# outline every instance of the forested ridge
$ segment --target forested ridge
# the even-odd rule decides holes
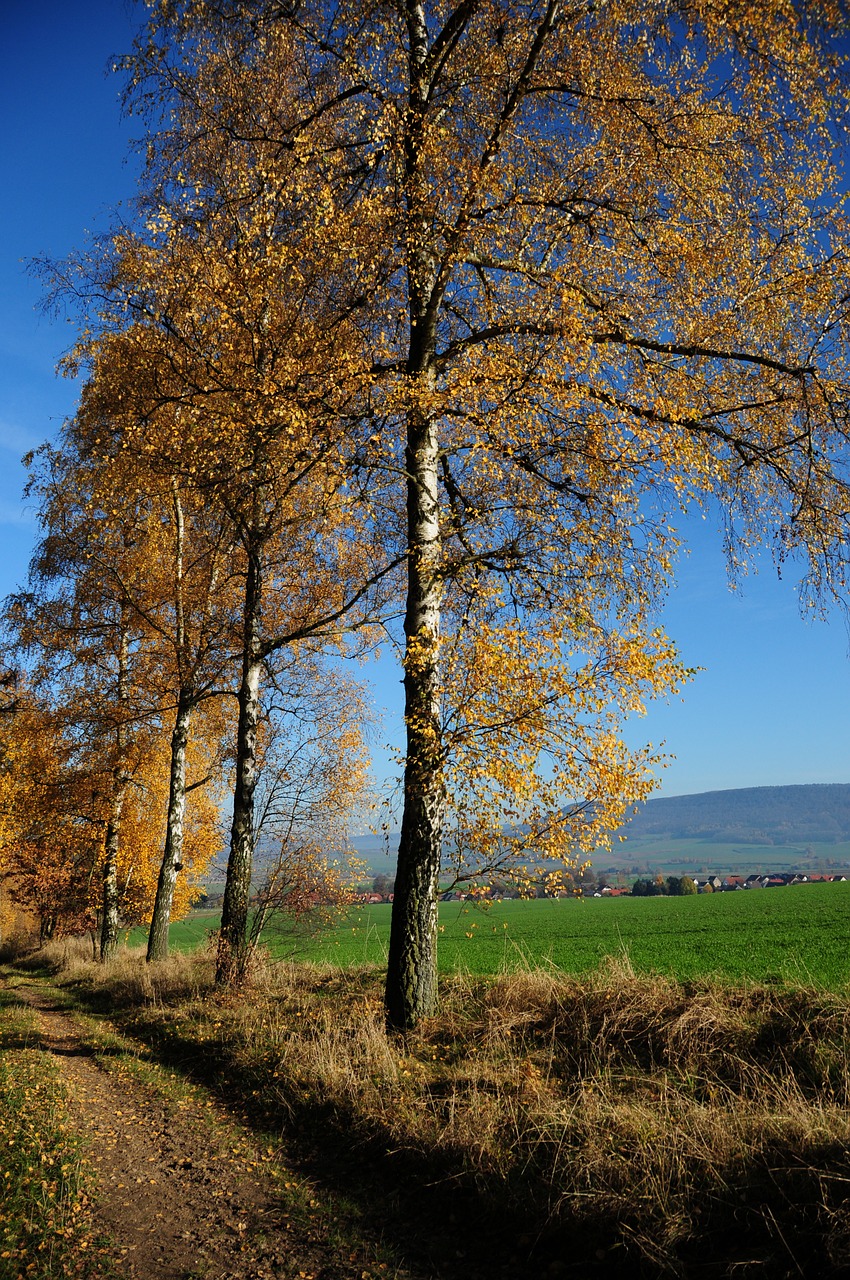
[[[621,831],[630,839],[654,836],[675,839],[702,839],[720,841],[739,841],[757,844],[787,844],[793,842],[839,842],[850,838],[850,784],[812,784],[724,790],[650,800]]]

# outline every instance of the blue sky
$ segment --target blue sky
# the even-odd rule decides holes
[[[132,195],[134,168],[126,162],[134,123],[120,120],[117,79],[105,75],[112,55],[129,48],[139,9],[124,0],[0,0],[0,162],[4,191],[0,237],[0,596],[22,583],[35,532],[31,514],[23,509],[21,454],[51,435],[74,408],[77,387],[54,376],[55,364],[74,336],[64,321],[38,314],[42,285],[25,270],[27,262],[40,256],[60,257],[83,242],[87,230],[106,229],[109,209]],[[704,669],[680,697],[656,706],[629,728],[629,741],[661,743],[676,759],[662,776],[661,795],[746,786],[849,781],[850,667],[844,617],[834,609],[826,622],[801,620],[791,570],[780,579],[766,560],[735,595],[727,587],[720,533],[710,522],[692,521],[687,528],[693,552],[681,565],[678,585],[661,617],[687,663]],[[400,676],[387,656],[372,669],[376,707],[385,711],[377,743],[400,739]],[[385,772],[387,756],[379,747],[375,754],[378,774]]]

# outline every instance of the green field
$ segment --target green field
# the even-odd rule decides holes
[[[686,981],[714,977],[737,981],[777,982],[840,989],[850,983],[850,882],[676,898],[558,900],[496,903],[487,912],[461,904],[444,904],[440,910],[440,967],[445,971],[464,969],[479,975],[510,968],[550,965],[575,974],[593,971],[608,956],[627,956],[636,971],[663,973]],[[348,923],[315,940],[299,942],[294,952],[292,939],[269,932],[266,941],[272,953],[344,965],[385,961],[391,908],[380,904],[354,913]],[[217,913],[200,912],[172,927],[172,945],[178,949],[194,949],[218,923]],[[133,944],[143,940],[143,931],[134,931]]]
[[[796,869],[812,872],[845,871],[850,865],[850,842],[779,845],[759,845],[740,842],[721,842],[705,839],[680,839],[655,836],[628,837],[609,852],[597,854],[593,859],[594,869],[598,872],[612,867],[630,873],[632,867],[640,867],[640,874],[695,874],[701,872],[748,875],[754,872],[786,871]]]

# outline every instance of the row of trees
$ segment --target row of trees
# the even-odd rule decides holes
[[[383,637],[397,646],[406,695],[403,804],[386,996],[389,1025],[407,1028],[435,1009],[438,876],[447,863],[459,882],[512,873],[528,881],[530,856],[581,861],[651,788],[658,752],[623,745],[621,720],[687,677],[653,615],[673,572],[676,512],[720,503],[733,567],[766,540],[780,562],[800,557],[813,593],[845,588],[847,520],[847,228],[835,159],[843,83],[840,6],[764,0],[736,9],[713,1],[591,4],[546,0],[274,2],[263,0],[172,0],[156,5],[134,51],[124,62],[128,106],[145,124],[145,168],[134,217],[94,249],[51,271],[55,291],[80,314],[80,335],[67,367],[85,378],[80,409],[34,478],[47,533],[34,568],[36,590],[12,609],[18,635],[37,647],[62,618],[68,582],[115,585],[107,629],[82,631],[69,673],[109,647],[112,677],[110,813],[122,812],[149,703],[173,714],[163,896],[182,862],[180,825],[189,741],[207,759],[226,738],[232,773],[232,823],[217,976],[227,983],[244,971],[264,697],[279,697],[289,741],[298,742],[298,701],[344,680],[329,655],[360,653]],[[360,758],[356,724],[334,741],[332,777]],[[227,678],[233,669],[231,729],[214,728]]]
[[[119,922],[150,921],[149,960],[167,956],[170,916],[184,913],[221,847],[221,809],[227,775],[232,768],[239,665],[238,548],[229,548],[227,573],[221,572],[224,543],[204,546],[205,512],[193,511],[174,483],[159,504],[154,494],[133,494],[131,518],[118,508],[123,496],[85,487],[85,504],[78,502],[87,471],[67,431],[63,452],[47,448],[31,464],[45,532],[32,563],[29,588],[7,601],[6,622],[25,672],[1,725],[5,823],[0,858],[12,894],[37,914],[43,938],[89,926],[96,928],[101,959],[109,960],[118,946]],[[253,834],[265,836],[264,880],[256,922],[277,906],[301,916],[313,904],[344,901],[347,893],[327,851],[342,850],[349,811],[360,800],[366,764],[361,690],[303,655],[298,662],[277,662],[256,739],[264,770]],[[112,537],[117,516],[124,518],[117,547]],[[216,655],[205,668],[196,656],[205,650]]]
[[[687,896],[695,894],[697,890],[694,880],[688,876],[669,876],[665,879],[659,875],[652,879],[645,879],[639,878],[633,883],[631,891],[633,896]]]

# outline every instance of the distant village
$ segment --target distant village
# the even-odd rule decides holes
[[[717,876],[693,876],[698,891],[704,891],[710,886],[713,891],[724,891],[744,889],[779,887],[806,883],[846,881],[848,877],[841,873],[827,874],[791,872],[783,873],[752,874],[746,877],[731,875],[721,879]]]
[[[598,883],[587,892],[582,888],[582,896],[681,896],[697,893],[732,892],[746,890],[784,887],[809,883],[844,882],[848,877],[842,873],[805,873],[797,871],[757,873],[746,876],[732,874],[723,877],[707,873],[681,877],[669,876],[665,878],[658,876],[653,879],[638,879],[630,886],[612,886]]]
[[[849,877],[843,873],[805,873],[796,871],[756,873],[745,876],[732,874],[725,876],[702,873],[691,876],[656,876],[652,878],[638,878],[630,885],[608,883],[608,876],[604,872],[597,878],[593,873],[579,881],[550,890],[540,886],[535,896],[551,898],[591,897],[596,898],[628,896],[642,897],[673,896],[778,888],[813,883],[846,882]],[[439,895],[442,902],[462,902],[471,896],[493,900],[529,896],[511,885],[499,883],[473,895],[460,889],[450,889]],[[358,894],[358,900],[365,904],[392,903],[394,884],[387,876],[376,876],[373,890]]]

